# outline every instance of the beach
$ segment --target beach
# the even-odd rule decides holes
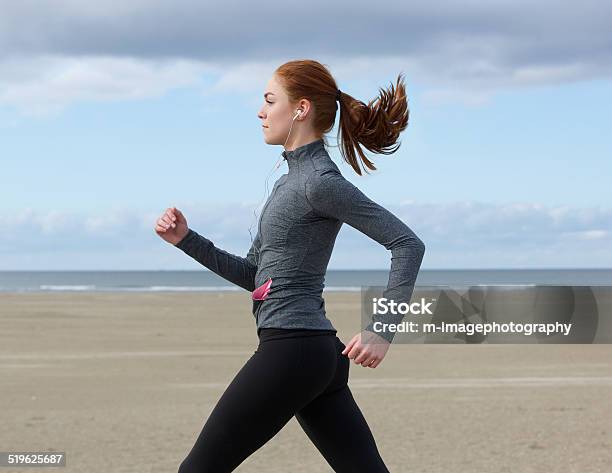
[[[49,471],[135,473],[174,472],[192,447],[206,419],[225,387],[258,346],[250,295],[246,290],[221,292],[83,293],[0,293],[0,360],[2,421],[0,425],[0,451],[42,451],[66,453],[66,466]],[[373,432],[379,449],[391,472],[456,472],[605,472],[612,463],[612,344],[527,345],[493,344],[394,344],[379,367],[372,369],[351,364],[349,385]],[[238,472],[332,472],[294,418],[272,439],[237,468]],[[360,329],[360,294],[356,292],[336,292],[324,294],[327,313],[344,344]],[[28,468],[3,468],[2,472],[32,471]]]

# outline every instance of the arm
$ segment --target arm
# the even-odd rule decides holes
[[[175,246],[215,273],[227,280],[249,291],[255,290],[255,276],[257,269],[258,254],[260,242],[258,233],[245,259],[215,247],[211,241],[189,228],[189,230],[185,237],[179,242]]]
[[[306,196],[312,207],[319,214],[337,219],[344,222],[365,234],[391,251],[391,264],[387,286],[382,295],[399,303],[410,301],[425,250],[425,245],[406,224],[390,212],[371,200],[336,170],[329,169],[313,173],[306,183]],[[373,328],[374,322],[399,323],[404,318],[403,314],[375,314],[366,329],[384,338],[391,343],[395,332],[376,332]]]

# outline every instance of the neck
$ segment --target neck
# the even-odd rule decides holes
[[[289,143],[285,143],[284,148],[287,151],[292,151],[304,145],[312,142],[322,137],[318,135],[311,129],[304,129],[295,125],[293,131],[289,135]]]

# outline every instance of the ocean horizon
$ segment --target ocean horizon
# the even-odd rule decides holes
[[[211,271],[205,270],[106,270],[74,271],[70,270],[28,271],[13,270],[0,272],[0,293],[63,292],[151,292],[168,291],[172,292],[195,291],[240,291],[244,289],[225,280]],[[421,269],[416,284],[420,286],[453,285],[458,286],[485,285],[560,285],[583,286],[612,286],[612,268],[579,269],[570,268],[562,269]],[[328,270],[325,279],[325,291],[359,291],[366,286],[387,286],[389,270]]]

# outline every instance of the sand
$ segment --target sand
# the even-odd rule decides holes
[[[257,339],[249,292],[219,293],[112,293],[0,294],[0,402],[2,413],[0,428],[0,451],[66,451],[66,467],[41,470],[87,473],[174,472],[191,448],[208,415],[230,380],[256,349]],[[612,345],[519,345],[393,344],[381,366],[371,369],[352,364],[349,384],[375,436],[381,454],[391,472],[605,472],[612,463]],[[278,434],[237,468],[238,472],[332,472],[294,418]],[[359,293],[325,293],[327,313],[345,344],[359,329]],[[33,471],[3,467],[2,472]]]

